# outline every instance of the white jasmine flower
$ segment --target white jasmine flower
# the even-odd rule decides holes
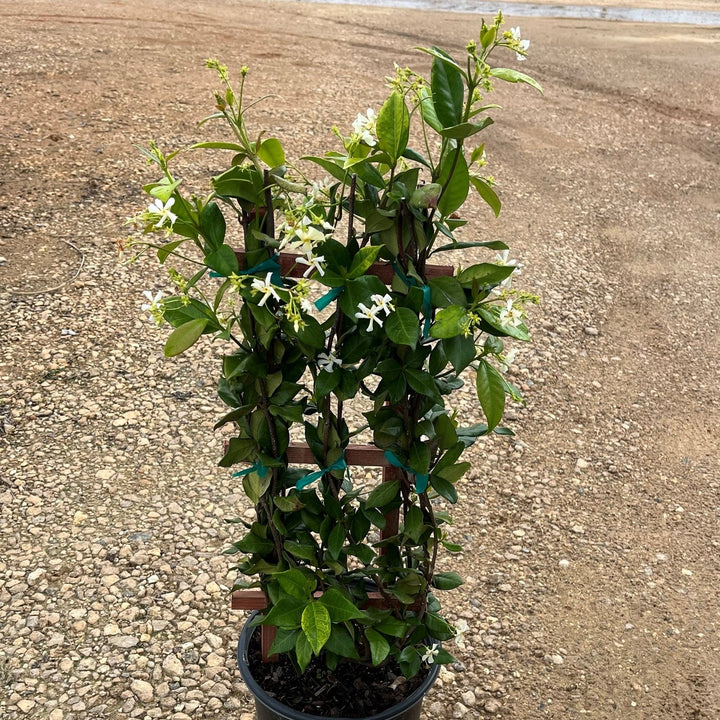
[[[434,643],[431,648],[425,647],[425,652],[421,658],[422,662],[429,664],[433,664],[435,659],[439,653],[439,649],[437,643]]]
[[[303,311],[307,313],[312,313],[314,310],[314,306],[312,302],[306,298],[303,298],[300,303],[300,306]]]
[[[154,297],[151,291],[145,290],[143,294],[149,302],[141,305],[141,310],[150,314],[150,320],[158,325],[162,324],[163,318],[163,307],[162,303],[163,291],[158,291]]]
[[[307,278],[313,271],[317,271],[322,276],[324,276],[325,272],[323,264],[325,260],[324,256],[314,256],[310,255],[308,258],[301,257],[297,258],[297,262],[309,266],[307,270],[303,273],[303,277]]]
[[[510,32],[513,37],[514,40],[520,40],[521,38],[521,30],[519,26],[515,26],[517,27],[512,27],[510,28]]]
[[[501,357],[502,365],[502,371],[506,373],[515,360],[518,351],[517,348],[512,348]]]
[[[509,267],[510,266],[515,267],[514,275],[520,275],[522,271],[523,264],[519,262],[515,259],[509,259],[509,250],[506,250],[496,253],[495,258],[496,264]]]
[[[329,373],[333,372],[335,366],[341,367],[342,363],[341,359],[337,358],[333,353],[320,353],[317,358],[317,364],[321,371],[325,371]]]
[[[352,124],[355,135],[358,139],[371,147],[376,146],[376,123],[377,117],[373,109],[368,108],[366,116],[360,113]]]
[[[392,303],[392,297],[388,294],[383,295],[375,294],[371,296],[371,299],[376,306],[381,310],[385,311],[386,316],[389,316],[391,312],[395,309]]]
[[[530,40],[524,39],[519,41],[519,47],[522,52],[517,52],[516,57],[518,61],[522,61],[526,60],[525,54],[530,46]]]
[[[324,234],[314,227],[302,223],[294,228],[294,233],[295,239],[290,240],[289,245],[292,248],[300,251],[307,256],[312,255],[314,246],[325,239]]]
[[[382,327],[383,323],[381,319],[377,316],[380,308],[374,304],[371,308],[367,308],[362,302],[358,306],[358,311],[355,315],[356,318],[369,320],[368,330],[372,330],[374,322],[378,324],[378,326]]]
[[[152,215],[158,215],[159,218],[154,227],[161,228],[164,224],[167,219],[172,227],[178,216],[169,209],[175,204],[175,199],[171,197],[165,204],[158,198],[155,199],[153,203],[148,206],[147,212]]]
[[[499,318],[500,324],[509,327],[517,327],[522,324],[523,312],[514,306],[512,299],[508,299],[505,307],[500,311]]]
[[[263,294],[263,295],[258,305],[263,306],[271,296],[278,300],[281,298],[279,296],[271,283],[272,272],[268,272],[264,281],[256,277],[252,282],[252,289]]]
[[[454,640],[456,644],[460,647],[465,647],[464,642],[464,634],[469,630],[469,626],[466,620],[462,619],[455,624],[456,634]]]

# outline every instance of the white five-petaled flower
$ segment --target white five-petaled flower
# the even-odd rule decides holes
[[[358,306],[358,311],[355,315],[356,318],[369,320],[368,330],[373,330],[373,323],[377,323],[380,328],[384,324],[378,315],[380,308],[374,304],[371,308],[367,308],[362,302]]]
[[[516,58],[520,61],[525,61],[526,59],[525,53],[528,49],[530,45],[530,40],[524,39],[519,41],[519,47],[522,52],[516,52]]]
[[[517,327],[522,324],[523,312],[514,306],[512,299],[508,299],[505,307],[500,311],[499,320],[501,325],[509,327]]]
[[[455,624],[455,630],[456,632],[454,640],[456,644],[460,647],[464,647],[464,634],[469,630],[469,626],[466,620],[462,619]]]
[[[378,310],[383,310],[388,317],[395,308],[392,302],[392,297],[388,294],[383,295],[375,294],[370,297],[376,307],[377,306]]]
[[[163,308],[162,303],[163,291],[158,291],[154,297],[151,291],[145,290],[143,294],[149,302],[141,305],[141,310],[150,314],[150,320],[158,325],[162,324],[163,318]]]
[[[377,117],[373,109],[368,108],[366,115],[359,113],[352,125],[355,133],[359,140],[372,147],[376,145],[376,123]]]
[[[321,371],[325,371],[329,373],[333,372],[335,366],[341,367],[342,363],[341,359],[336,357],[333,353],[320,353],[317,358],[317,364]]]
[[[298,257],[296,262],[309,266],[307,270],[303,273],[303,277],[308,277],[313,271],[317,271],[323,277],[325,273],[323,262],[325,261],[325,256],[315,256],[311,255],[306,258],[304,257]]]
[[[437,643],[434,643],[430,648],[426,647],[424,653],[421,658],[422,662],[429,664],[433,664],[435,659],[439,653],[439,649]]]
[[[303,311],[307,313],[312,313],[315,309],[314,305],[311,301],[306,298],[303,298],[300,303],[300,306]]]
[[[272,284],[271,285],[272,272],[268,272],[264,281],[256,277],[252,282],[252,289],[263,294],[263,295],[258,305],[263,306],[271,296],[278,300],[281,299]]]
[[[509,368],[515,360],[518,351],[517,348],[511,348],[508,352],[503,355],[501,359],[502,363],[502,368],[503,372],[507,372]]]
[[[155,199],[152,204],[149,205],[147,210],[149,214],[160,216],[154,227],[161,228],[165,223],[166,219],[168,220],[171,227],[177,219],[177,215],[169,210],[175,204],[175,199],[171,197],[164,203],[158,198]]]
[[[518,47],[522,52],[515,53],[519,61],[523,61],[526,59],[523,53],[527,51],[530,45],[530,41],[526,39],[521,39],[521,31],[519,26],[513,28],[511,28],[510,32],[513,38],[513,40],[518,41]]]

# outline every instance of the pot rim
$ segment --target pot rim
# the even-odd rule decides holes
[[[360,720],[356,718],[339,717],[335,718],[305,713],[285,705],[267,693],[257,682],[250,672],[249,665],[248,651],[250,640],[256,628],[250,627],[250,623],[259,611],[254,611],[247,619],[239,636],[237,651],[237,662],[242,678],[255,698],[272,711],[289,720]],[[423,699],[434,683],[440,671],[440,665],[432,664],[425,679],[415,691],[398,703],[379,713],[369,716],[365,716],[362,720],[391,720],[405,712]]]

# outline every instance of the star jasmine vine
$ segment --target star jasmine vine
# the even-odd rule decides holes
[[[513,434],[502,422],[507,402],[523,402],[511,374],[517,344],[530,341],[525,315],[535,296],[510,286],[521,270],[504,240],[486,237],[467,222],[466,208],[498,216],[502,202],[487,166],[486,137],[499,108],[487,99],[497,81],[542,90],[535,80],[504,63],[525,58],[529,45],[516,27],[504,32],[501,13],[466,45],[462,58],[434,46],[421,48],[429,73],[396,66],[381,107],[358,113],[347,136],[333,127],[328,152],[292,161],[279,138],[249,124],[248,109],[257,103],[246,85],[251,72],[243,66],[237,79],[215,59],[206,61],[219,80],[212,114],[201,125],[224,124],[228,135],[195,143],[190,150],[213,153],[213,165],[225,168],[211,178],[205,195],[190,194],[175,169],[176,151],[164,152],[153,142],[143,152],[159,176],[143,187],[152,200],[137,216],[139,256],[153,251],[170,276],[174,294],[147,293],[143,310],[170,327],[164,354],[180,356],[205,336],[222,352],[217,390],[227,409],[216,425],[230,434],[220,465],[232,472],[255,511],[252,522],[243,517],[234,525],[239,531],[228,552],[236,558],[237,587],[260,588],[268,602],[256,622],[277,629],[271,653],[287,653],[301,672],[316,658],[331,669],[348,662],[379,666],[394,662],[407,677],[454,659],[440,643],[462,637],[463,623],[454,626],[442,615],[441,596],[463,583],[456,571],[438,569],[438,555],[461,553],[447,508],[458,502],[463,477],[470,467],[465,451],[484,452],[483,438]],[[373,446],[395,474],[379,485],[349,467],[348,451],[358,437]],[[315,466],[300,468],[288,461],[292,437],[304,439]],[[470,379],[477,402],[475,411],[458,413],[456,392]],[[442,265],[448,251],[462,251],[463,266]],[[346,408],[365,400],[361,423]],[[379,593],[381,604],[369,603],[369,587]]]

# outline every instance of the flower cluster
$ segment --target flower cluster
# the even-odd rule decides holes
[[[383,322],[379,315],[380,312],[384,312],[386,317],[394,310],[394,306],[392,302],[392,297],[388,294],[381,295],[379,294],[373,294],[370,298],[373,304],[369,308],[363,303],[359,303],[355,317],[359,319],[369,321],[367,330],[372,330],[375,323],[379,327],[383,327]]]

